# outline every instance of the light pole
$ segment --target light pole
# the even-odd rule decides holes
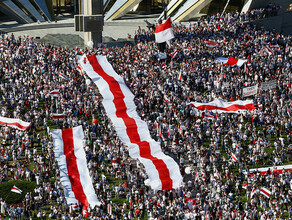
[[[75,18],[75,31],[79,31],[84,32],[84,45],[87,46],[88,41],[92,41],[94,46],[97,46],[98,43],[102,43],[102,34],[104,22],[103,0],[85,0],[83,1],[81,0],[80,9],[80,15],[76,15]],[[83,12],[82,10],[83,7]]]

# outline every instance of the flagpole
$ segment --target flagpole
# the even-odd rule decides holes
[[[231,0],[228,0],[221,14],[222,15],[223,15],[230,1]]]

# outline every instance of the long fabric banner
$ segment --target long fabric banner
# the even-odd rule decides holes
[[[25,130],[25,129],[29,128],[30,124],[29,122],[25,122],[19,119],[3,117],[0,117],[0,125],[4,125],[14,128],[21,130]]]
[[[195,108],[202,111],[208,110],[209,111],[216,113],[216,112],[221,113],[239,113],[242,111],[250,111],[254,109],[255,109],[254,105],[252,100],[247,100],[245,101],[239,100],[231,102],[226,102],[221,99],[216,99],[213,101],[208,103],[190,102],[189,104],[193,106]]]
[[[225,65],[233,66],[236,65],[240,67],[246,62],[248,61],[244,59],[242,59],[228,58],[222,57],[218,57],[215,62],[217,63],[221,63]]]
[[[153,190],[167,190],[180,187],[182,182],[182,177],[180,173],[179,167],[175,161],[170,157],[165,155],[161,150],[160,144],[151,138],[146,122],[142,121],[136,111],[136,106],[133,101],[134,96],[124,82],[123,78],[116,73],[111,65],[107,60],[105,56],[96,56],[92,55],[87,57],[83,56],[79,61],[81,66],[88,76],[97,86],[103,98],[103,105],[109,118],[110,118],[114,126],[119,137],[126,146],[128,146],[129,154],[132,158],[138,158],[145,168],[151,182],[150,184]]]
[[[259,174],[262,175],[267,174],[268,170],[269,171],[272,173],[278,172],[280,175],[285,169],[285,171],[290,172],[292,169],[292,164],[288,165],[279,166],[271,167],[266,167],[251,169],[250,168],[249,172],[252,176],[252,173],[257,172],[261,173]],[[245,171],[242,172],[245,174],[247,174],[247,172]]]
[[[82,203],[86,207],[91,206],[92,208],[96,205],[100,205],[94,190],[87,166],[83,143],[84,136],[82,126],[72,128],[64,129],[56,129],[52,130],[52,134],[53,140],[55,157],[58,163],[60,171],[60,177],[63,188],[64,186],[65,197],[67,201],[67,204],[77,204],[78,202]]]

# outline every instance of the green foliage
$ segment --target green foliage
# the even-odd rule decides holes
[[[8,203],[6,204],[13,204],[22,203],[27,192],[32,192],[36,186],[36,183],[34,182],[25,181],[21,180],[10,180],[12,181],[5,182],[1,184],[0,185],[0,197],[3,199]],[[11,190],[14,185],[20,189],[22,190],[22,194],[11,192]]]

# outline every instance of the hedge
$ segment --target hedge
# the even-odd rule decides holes
[[[15,204],[22,203],[27,192],[33,192],[34,188],[36,187],[36,183],[22,180],[10,180],[12,181],[5,182],[0,184],[0,197],[4,200],[5,200],[7,204]],[[11,190],[14,185],[20,189],[22,190],[22,194],[11,192]]]

